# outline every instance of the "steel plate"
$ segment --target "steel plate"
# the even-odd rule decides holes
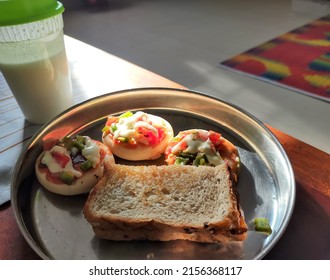
[[[295,182],[291,165],[282,147],[272,133],[257,119],[238,107],[201,93],[185,90],[162,88],[144,88],[127,90],[106,94],[79,104],[66,111],[42,127],[30,141],[18,160],[14,172],[12,183],[12,203],[19,228],[29,244],[42,259],[195,259],[260,259],[267,254],[285,231],[293,210],[295,195]],[[50,193],[39,184],[35,176],[34,167],[35,160],[42,150],[43,142],[48,140],[78,133],[88,135],[96,139],[101,140],[101,130],[108,114],[118,114],[128,110],[141,110],[161,116],[168,120],[172,125],[176,134],[181,130],[196,128],[211,129],[221,133],[238,147],[242,162],[242,171],[239,178],[238,190],[241,204],[249,229],[247,239],[243,242],[231,242],[227,244],[204,244],[186,241],[156,242],[142,241],[122,242],[106,241],[95,237],[91,227],[84,218],[82,211],[87,195],[67,197]],[[255,232],[252,222],[255,217],[267,217],[274,232],[268,236]]]

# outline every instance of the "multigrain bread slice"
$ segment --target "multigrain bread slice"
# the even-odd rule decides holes
[[[215,167],[201,166],[180,166],[176,165],[164,166],[130,166],[114,164],[106,166],[106,174],[91,192],[84,206],[84,214],[87,221],[91,224],[96,235],[100,238],[114,240],[155,240],[166,241],[180,239],[201,242],[225,242],[233,240],[241,241],[246,238],[247,227],[240,209],[235,187],[230,179],[230,175],[226,163]]]

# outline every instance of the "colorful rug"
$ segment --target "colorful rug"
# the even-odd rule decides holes
[[[330,102],[330,15],[308,24],[283,35],[225,61],[220,63],[219,67],[229,70],[234,71],[280,86],[329,102]]]

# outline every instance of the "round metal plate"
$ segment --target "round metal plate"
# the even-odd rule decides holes
[[[289,161],[282,147],[274,136],[261,122],[240,108],[201,93],[185,90],[162,88],[145,88],[126,90],[107,94],[76,105],[42,127],[30,141],[18,160],[16,165],[12,182],[12,203],[19,228],[29,244],[41,258],[48,259],[213,259],[260,259],[273,247],[285,230],[292,213],[295,199],[295,184],[293,172]],[[45,141],[79,133],[100,140],[102,128],[108,115],[121,113],[128,110],[141,110],[161,116],[171,123],[176,134],[181,130],[196,128],[209,129],[219,132],[238,147],[242,163],[242,171],[239,178],[238,189],[241,204],[249,229],[247,239],[243,242],[231,242],[227,244],[206,244],[184,241],[158,242],[143,241],[119,242],[104,240],[95,237],[91,227],[84,218],[82,211],[87,195],[67,197],[50,193],[39,184],[34,174],[34,163],[41,151]],[[269,218],[273,233],[268,236],[255,232],[252,220],[257,217]]]

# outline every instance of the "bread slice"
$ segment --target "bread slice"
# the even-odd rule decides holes
[[[106,174],[91,192],[84,206],[84,214],[87,221],[91,224],[96,235],[101,238],[113,240],[155,240],[166,241],[180,239],[201,242],[225,242],[233,240],[241,241],[246,238],[247,227],[239,207],[236,191],[230,179],[230,175],[226,163],[215,167],[203,166],[181,166],[175,165],[165,166],[132,166],[114,164],[106,166]]]

